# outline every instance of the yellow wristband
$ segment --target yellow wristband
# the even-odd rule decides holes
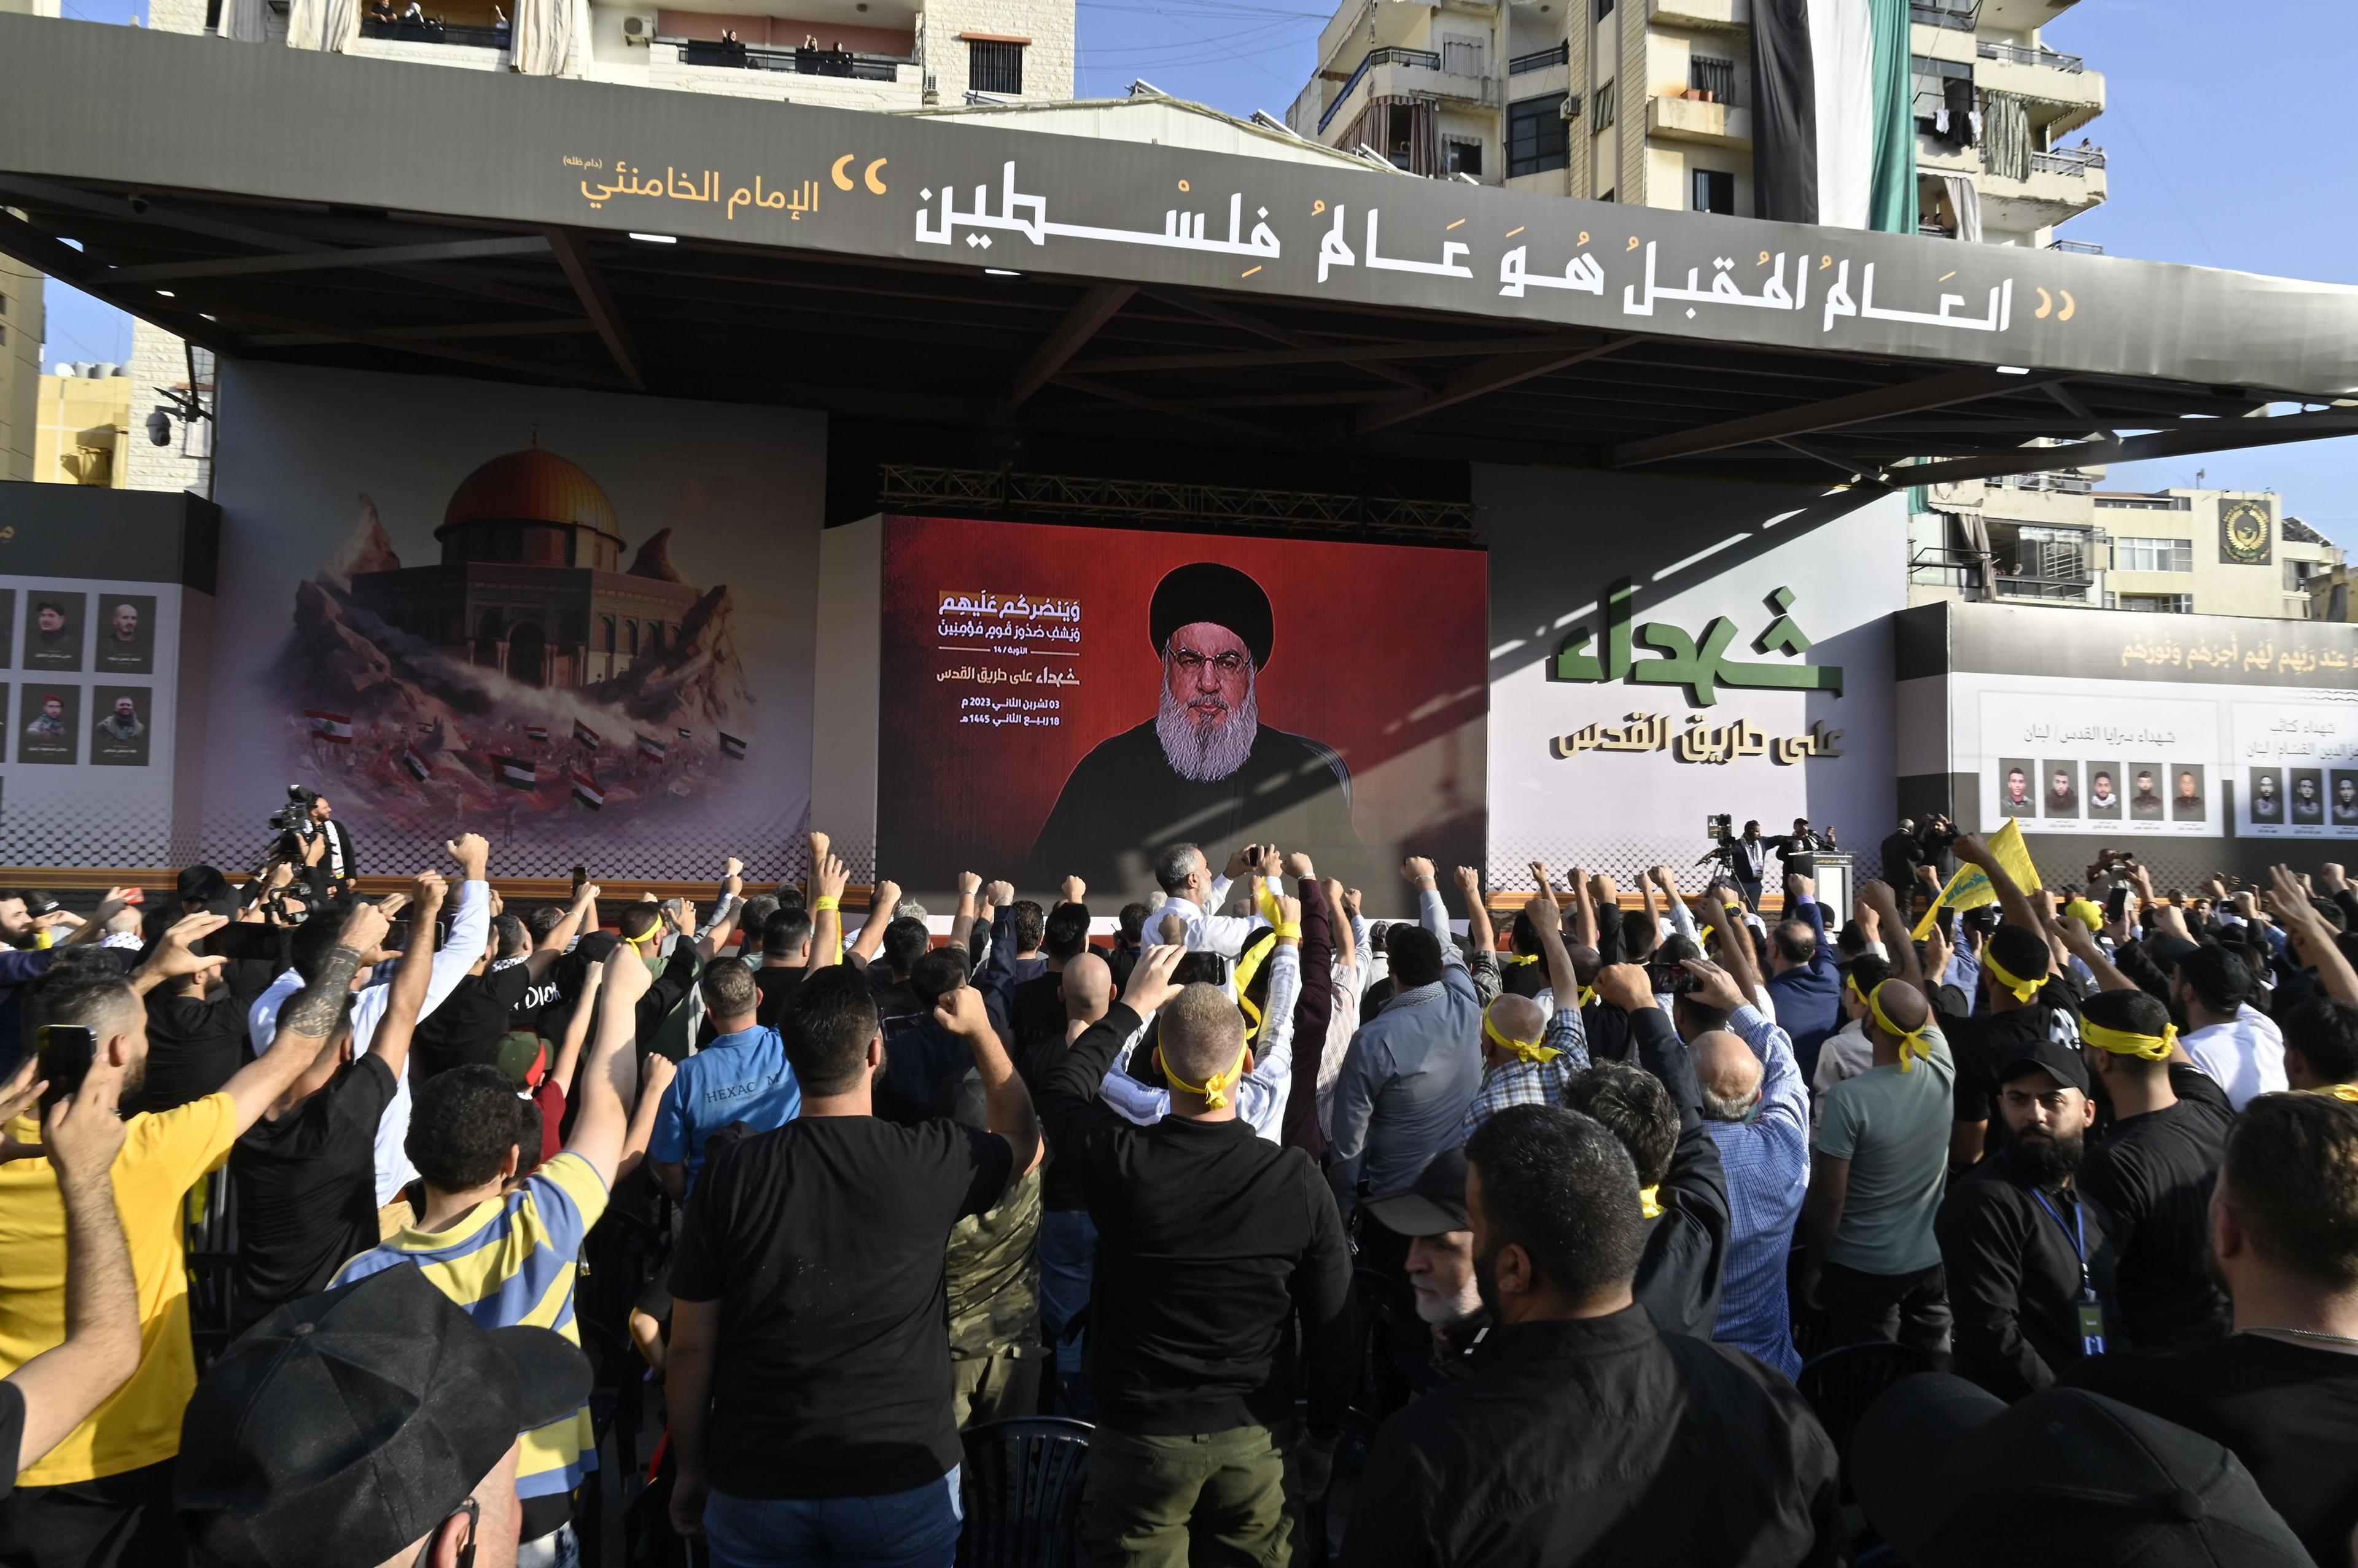
[[[1274,926],[1274,934],[1280,941],[1300,941],[1302,935],[1302,930],[1298,923],[1280,923]]]
[[[812,914],[840,910],[839,899],[834,896],[821,895],[812,901],[810,908]]]

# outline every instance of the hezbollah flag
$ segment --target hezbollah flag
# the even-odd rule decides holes
[[[1931,932],[1942,907],[1964,910],[1996,902],[1997,894],[1987,874],[1979,866],[1961,866],[1911,934],[1914,940],[1923,940]],[[1987,841],[1993,856],[2019,890],[2027,894],[2044,885],[2028,855],[2017,819],[2009,819]]]
[[[1909,0],[1753,0],[1751,27],[1755,215],[1766,220],[1909,233],[1917,228],[1915,128],[1912,115]]]

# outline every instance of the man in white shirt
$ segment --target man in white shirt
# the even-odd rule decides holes
[[[2219,946],[2204,945],[2180,956],[2171,981],[2171,1000],[2188,1026],[2179,1042],[2198,1067],[2220,1085],[2237,1111],[2259,1095],[2288,1090],[2281,1033],[2275,1022],[2245,1004],[2254,984],[2250,969],[2239,956]]]
[[[1153,871],[1167,900],[1157,916],[1155,930],[1166,930],[1169,918],[1175,914],[1182,921],[1182,942],[1190,951],[1209,951],[1233,961],[1241,950],[1248,935],[1262,923],[1257,919],[1213,913],[1226,898],[1234,878],[1254,870],[1272,879],[1279,873],[1277,850],[1271,846],[1249,845],[1231,854],[1223,875],[1212,877],[1205,853],[1194,843],[1178,843],[1161,851],[1156,858]]]
[[[490,928],[489,891],[485,877],[489,844],[481,836],[469,833],[445,845],[464,880],[447,940],[435,955],[419,1019],[431,1015],[484,954]],[[404,1150],[412,1105],[408,1075],[398,1078],[395,1095],[380,1119],[375,1140],[376,1200],[380,1208],[390,1204],[416,1174]],[[280,1006],[303,987],[308,925],[297,931],[296,965],[281,974],[253,1005],[248,1019],[249,1037],[257,1054],[267,1051],[276,1034]],[[352,1005],[351,1030],[354,1056],[366,1054],[391,995],[387,986],[370,984],[360,988]],[[431,928],[413,930],[409,940],[434,941]],[[321,933],[330,935],[330,924],[321,924]]]

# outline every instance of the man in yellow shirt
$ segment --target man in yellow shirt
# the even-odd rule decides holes
[[[199,1177],[221,1165],[233,1144],[311,1063],[340,1028],[354,978],[389,928],[386,912],[364,905],[353,911],[320,977],[287,1003],[271,1050],[232,1077],[221,1092],[165,1113],[132,1117],[113,1169],[116,1201],[135,1276],[141,1328],[140,1365],[124,1386],[30,1468],[0,1507],[0,1562],[29,1568],[101,1568],[180,1561],[181,1547],[171,1507],[171,1462],[178,1452],[183,1410],[196,1383],[183,1251],[183,1199]],[[0,1168],[0,1372],[11,1371],[63,1341],[66,1324],[66,1217],[56,1173],[48,1162],[20,1159]],[[134,977],[91,966],[55,967],[26,992],[27,1047],[37,1048],[43,1025],[87,1027],[95,1037],[95,1058],[121,1074],[124,1098],[135,1097],[147,1054],[144,993],[170,978],[199,972],[212,962],[191,954],[189,945],[226,924],[221,916],[200,914],[178,922]],[[6,1130],[20,1144],[38,1141],[38,1124],[22,1117]]]

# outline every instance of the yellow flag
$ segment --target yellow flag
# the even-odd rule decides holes
[[[1961,866],[1910,935],[1918,941],[1929,935],[1942,907],[1964,910],[1996,902],[1997,895],[1987,875],[1978,866]],[[2019,890],[2027,893],[2044,885],[2024,843],[2018,821],[2010,818],[1987,840],[1992,855]]]

